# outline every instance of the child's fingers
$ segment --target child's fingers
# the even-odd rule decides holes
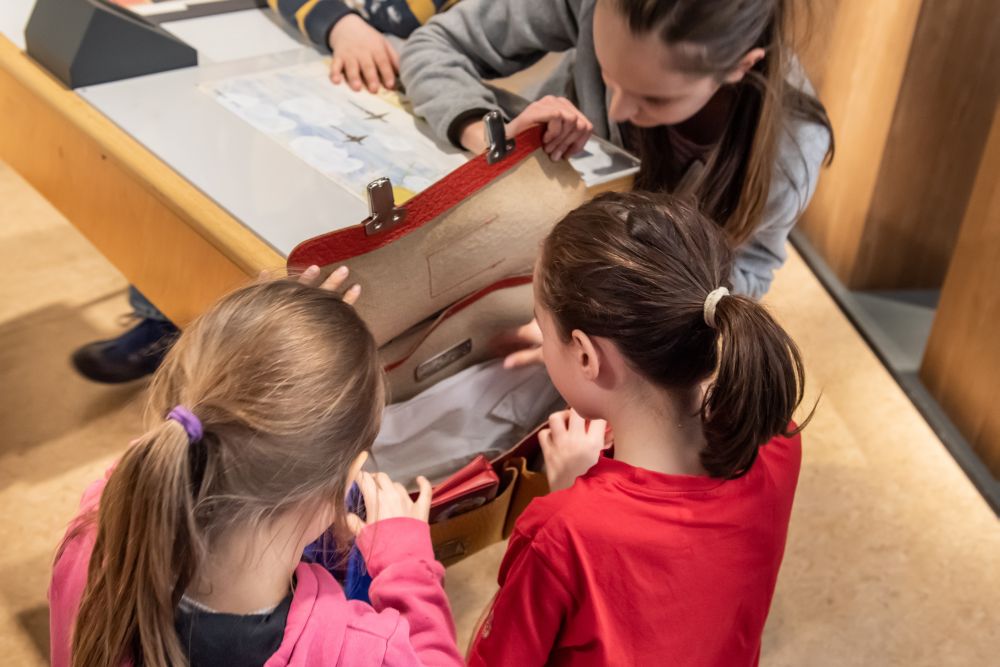
[[[349,305],[354,305],[360,297],[362,289],[359,284],[355,284],[344,293],[343,301]]]
[[[356,483],[363,499],[368,520],[374,521],[378,505],[378,494],[377,485],[372,475],[366,472],[362,471],[357,478]]]
[[[429,519],[430,508],[432,500],[432,488],[430,483],[424,476],[419,476],[416,480],[419,491],[418,496],[415,502],[415,517],[425,521]]]
[[[593,131],[593,127],[591,123],[584,118],[583,120],[586,122],[586,129],[583,130],[568,150],[566,154],[569,157],[575,156],[583,150]]]
[[[320,275],[320,268],[315,265],[311,265],[304,270],[298,279],[299,283],[309,286],[314,286],[316,278]]]
[[[342,266],[334,270],[319,286],[321,290],[334,291],[338,290],[349,275],[349,270],[346,266]],[[310,274],[310,284],[313,284],[316,279],[319,275],[319,267],[311,267],[303,275],[304,278],[314,268],[317,270]],[[305,282],[303,279],[299,282]]]
[[[349,87],[356,92],[360,91],[362,87],[361,70],[360,65],[357,58],[347,58],[344,63],[344,71]]]
[[[558,115],[549,118],[547,122],[547,127],[542,140],[547,153],[551,144],[562,135],[563,129],[563,119]]]
[[[382,54],[376,56],[375,61],[375,65],[378,71],[382,84],[386,89],[391,90],[395,88],[395,71],[389,58],[388,53],[383,52]]]
[[[505,359],[503,365],[505,369],[512,369],[535,364],[539,364],[543,362],[541,348],[533,348],[531,349],[523,350],[510,354]]]
[[[360,61],[360,66],[363,79],[369,92],[373,93],[377,93],[380,85],[379,74],[375,61],[371,55],[367,55]]]
[[[548,421],[549,427],[554,436],[558,437],[567,433],[567,421],[569,416],[567,411],[562,411],[551,414]]]
[[[533,319],[532,321],[518,328],[516,334],[519,340],[535,345],[542,345],[542,334],[539,326],[537,320]]]
[[[393,482],[387,473],[382,472],[378,472],[374,476],[377,487],[379,492],[389,493],[393,492]]]
[[[559,160],[563,157],[571,157],[580,151],[592,132],[592,125],[588,119],[580,112],[570,105],[571,110],[571,118],[567,120],[567,124],[568,130],[565,134],[564,138],[553,154],[553,159]]]
[[[562,112],[563,118],[563,131],[559,137],[546,147],[547,152],[549,153],[553,160],[559,160],[570,147],[577,137],[576,123],[577,121],[576,115],[565,110]]]
[[[590,135],[590,131],[585,129],[586,121],[581,122],[581,118],[578,118],[573,121],[575,126],[571,132],[567,133],[563,141],[557,147],[552,156],[554,160],[558,160],[564,157],[570,157],[576,154],[586,142]]]
[[[358,476],[355,483],[357,484],[359,489],[366,504],[371,500],[373,500],[377,492],[377,485],[373,476],[369,473],[365,471],[361,471]]]
[[[334,56],[331,62],[330,77],[332,82],[339,85],[343,81],[344,63],[343,59],[338,56]]]
[[[600,419],[594,419],[589,422],[587,429],[588,434],[592,434],[599,435],[603,438],[607,431],[607,424],[606,420]]]
[[[571,409],[569,412],[568,423],[568,432],[582,434],[587,433],[586,422],[575,410]]]
[[[359,516],[353,513],[347,514],[347,525],[352,534],[356,536],[365,528],[366,524]]]
[[[538,437],[539,443],[543,453],[543,457],[547,459],[549,458],[549,453],[552,449],[553,444],[552,442],[551,431],[548,429],[543,429],[539,432]]]

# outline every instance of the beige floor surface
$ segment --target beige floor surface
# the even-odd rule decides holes
[[[822,394],[816,417],[805,436],[805,459],[785,561],[764,640],[763,664],[778,666],[921,665],[990,665],[1000,656],[1000,525],[928,427],[798,257],[794,255],[779,275],[768,301],[805,351],[812,398]],[[47,654],[47,615],[45,593],[52,550],[84,487],[118,455],[138,427],[142,384],[109,388],[84,382],[73,373],[66,358],[78,344],[120,331],[116,318],[125,311],[124,280],[72,227],[7,167],[0,164],[0,495],[0,664],[44,665]],[[448,570],[448,585],[463,644],[476,617],[491,595],[503,545],[498,545]]]

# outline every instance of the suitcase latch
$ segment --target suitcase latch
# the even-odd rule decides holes
[[[502,116],[498,111],[491,111],[484,116],[485,137],[488,148],[486,155],[487,163],[491,165],[501,160],[515,148],[515,139],[506,139],[506,131]]]
[[[390,179],[383,177],[370,182],[367,187],[367,196],[370,216],[364,223],[366,235],[370,236],[386,232],[394,228],[403,222],[406,216],[406,210],[395,206],[394,196]]]

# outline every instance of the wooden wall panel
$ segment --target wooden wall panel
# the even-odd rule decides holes
[[[992,126],[946,280],[921,369],[921,379],[959,429],[991,469],[995,477],[1000,478],[1000,412],[996,404],[1000,388],[1000,250],[1000,109],[994,111]]]
[[[817,44],[807,46],[803,60],[829,113],[835,130],[837,153],[832,167],[822,174],[817,193],[801,224],[803,232],[844,284],[851,289],[937,288],[941,285],[973,183],[976,166],[1000,92],[1000,13],[995,0],[895,0],[889,3],[866,0],[819,0],[812,10],[818,20],[826,23],[829,35],[814,35]]]
[[[911,43],[921,4],[920,0],[895,0],[888,2],[865,0],[839,0],[826,25],[815,29],[828,31],[826,51],[821,58],[813,55],[806,59],[815,71],[819,62],[823,67],[813,76],[819,83],[817,90],[833,124],[836,142],[836,154],[833,165],[822,173],[816,193],[800,224],[806,236],[842,280],[847,283],[852,273],[876,185],[881,160],[892,124],[897,95],[903,80]]]
[[[811,82],[818,91],[822,88],[827,68],[826,55],[829,51],[832,35],[832,27],[836,18],[841,0],[812,0],[808,2],[792,2],[788,4],[792,12],[792,24],[794,29],[792,41],[792,48],[807,72]]]
[[[1000,92],[1000,5],[996,0],[930,1],[924,3],[915,33],[906,72],[881,164],[851,283],[864,288],[936,288],[942,285],[976,176],[976,172]]]

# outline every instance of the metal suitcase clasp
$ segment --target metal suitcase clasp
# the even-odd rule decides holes
[[[369,216],[364,223],[366,235],[370,236],[386,232],[402,224],[406,217],[406,210],[395,206],[394,196],[390,179],[383,177],[370,182],[367,187],[367,197],[369,208]]]
[[[485,137],[488,147],[486,155],[488,164],[494,164],[505,158],[515,147],[515,139],[506,139],[506,131],[502,116],[498,111],[491,111],[485,115],[483,119],[485,131]]]

